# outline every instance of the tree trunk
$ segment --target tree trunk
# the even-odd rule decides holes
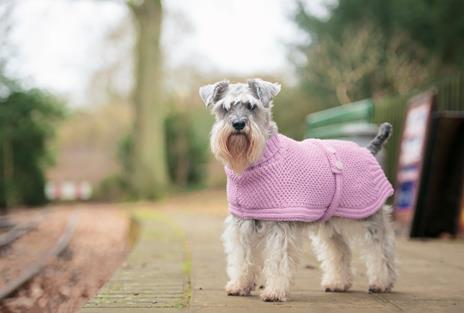
[[[135,19],[138,34],[135,55],[136,62],[135,75],[136,81],[134,93],[135,111],[135,121],[133,135],[133,148],[131,182],[137,196],[141,198],[152,199],[160,196],[168,185],[164,124],[166,113],[162,100],[162,74],[160,42],[162,11],[161,0],[146,0],[139,4],[130,5]]]

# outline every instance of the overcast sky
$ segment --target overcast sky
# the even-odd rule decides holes
[[[114,47],[108,47],[108,34],[129,24],[129,13],[125,5],[112,1],[78,0],[18,0],[12,19],[14,26],[11,41],[15,49],[15,57],[9,65],[9,71],[33,84],[67,96],[75,106],[84,105],[86,92],[89,87],[89,80],[100,68],[130,57],[133,41],[130,26],[127,26],[129,35]],[[195,66],[210,72],[216,70],[225,73],[250,75],[287,72],[288,67],[287,54],[284,44],[304,39],[289,19],[292,8],[288,0],[164,0],[164,7],[166,11],[163,32],[163,46],[168,67]],[[324,0],[307,0],[308,9],[314,14],[325,15]],[[126,67],[122,70],[126,79],[131,67]],[[118,83],[123,88],[128,85],[124,79]]]

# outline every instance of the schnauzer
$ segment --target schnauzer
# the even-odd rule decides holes
[[[201,87],[199,91],[203,101],[217,118],[211,132],[211,149],[216,158],[224,163],[227,176],[227,194],[230,214],[225,221],[225,230],[222,237],[227,258],[227,273],[230,279],[225,288],[228,295],[248,296],[262,278],[264,286],[260,296],[263,301],[286,301],[300,250],[305,238],[311,238],[323,272],[321,286],[327,292],[339,292],[348,290],[352,284],[351,259],[351,246],[358,244],[367,267],[369,293],[391,291],[397,276],[394,257],[395,240],[391,222],[390,209],[384,205],[387,198],[392,195],[393,190],[374,156],[390,136],[392,128],[387,122],[381,125],[377,136],[365,149],[350,141],[309,139],[299,142],[278,133],[276,125],[272,118],[272,100],[280,91],[280,85],[253,78],[246,83],[230,84],[227,80]]]

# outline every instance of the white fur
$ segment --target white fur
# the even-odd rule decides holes
[[[228,216],[225,221],[225,230],[222,237],[227,257],[227,270],[229,281],[226,286],[226,292],[230,295],[248,296],[258,283],[258,279],[263,275],[264,289],[261,293],[261,298],[265,301],[287,301],[292,279],[292,274],[298,262],[299,251],[303,242],[310,238],[318,258],[321,262],[323,273],[321,285],[324,291],[347,291],[352,285],[351,260],[351,246],[358,246],[366,263],[369,288],[369,292],[385,292],[390,291],[396,281],[397,275],[394,257],[394,235],[390,219],[390,212],[388,208],[379,210],[375,215],[363,220],[354,220],[335,217],[326,222],[305,223],[301,222],[282,222],[243,220],[232,215]]]

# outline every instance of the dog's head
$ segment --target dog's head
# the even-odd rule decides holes
[[[266,141],[272,133],[276,131],[276,126],[272,119],[272,100],[280,91],[280,84],[267,82],[260,79],[251,79],[246,84],[242,83],[231,84],[227,81],[223,81],[201,87],[199,91],[202,100],[215,116],[216,120],[211,133],[211,149],[215,156],[239,175],[250,165],[260,159]]]

